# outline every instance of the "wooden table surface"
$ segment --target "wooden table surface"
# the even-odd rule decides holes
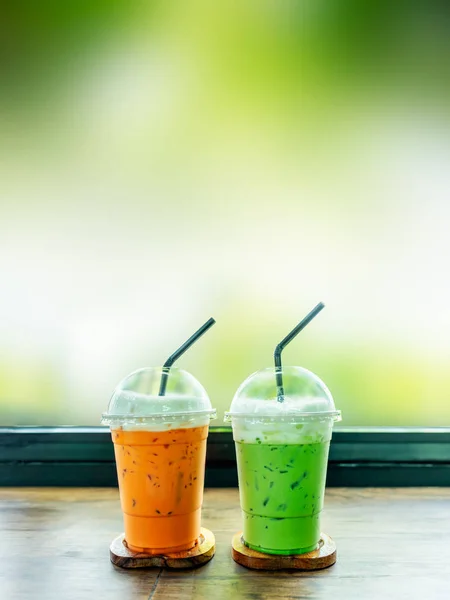
[[[209,600],[311,598],[333,600],[450,599],[450,488],[373,489],[329,489],[327,495],[322,528],[336,540],[338,551],[337,565],[316,573],[284,572],[275,573],[251,571],[234,563],[230,555],[230,539],[240,527],[238,489],[210,489],[205,492],[203,524],[215,532],[217,553],[210,563],[200,569],[182,572],[121,570],[109,562],[109,543],[123,529],[117,489],[0,488],[0,599],[73,600],[94,599],[123,600],[179,600],[194,598]]]

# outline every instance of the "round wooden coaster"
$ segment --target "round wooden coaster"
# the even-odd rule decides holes
[[[320,541],[317,549],[307,553],[298,555],[277,555],[262,553],[251,549],[244,544],[242,536],[242,532],[235,534],[232,540],[232,558],[238,563],[250,569],[265,570],[282,570],[286,569],[303,570],[316,570],[323,569],[332,565],[336,562],[336,546],[334,541],[327,535],[322,532]]]
[[[156,555],[151,555],[140,553],[133,553],[124,544],[124,533],[113,540],[110,546],[110,556],[111,562],[117,566],[124,568],[158,568],[181,569],[192,568],[200,566],[211,560],[215,553],[215,536],[211,531],[205,528],[201,528],[201,533],[197,544],[192,549],[179,552]]]

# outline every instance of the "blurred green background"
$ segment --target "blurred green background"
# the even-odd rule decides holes
[[[134,368],[159,364],[212,314],[218,323],[179,363],[202,380],[221,416],[242,380],[256,369],[271,365],[274,345],[321,299],[328,307],[284,353],[284,364],[298,364],[315,371],[328,385],[347,425],[448,425],[450,420],[450,286],[449,282],[450,98],[450,6],[444,2],[244,0],[239,2],[89,0],[70,3],[46,0],[2,5],[0,24],[0,422],[4,425],[97,424],[116,384]]]

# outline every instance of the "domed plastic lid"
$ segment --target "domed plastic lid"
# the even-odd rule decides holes
[[[314,419],[330,419],[334,421],[340,420],[340,411],[336,410],[332,396],[325,384],[314,374],[306,369],[299,367],[282,367],[283,396],[280,396],[274,367],[264,369],[253,374],[244,381],[237,391],[231,404],[230,411],[225,414],[225,420],[230,421],[235,418],[276,421],[302,422]]]
[[[216,412],[212,407],[206,391],[196,378],[186,371],[171,366],[169,373],[165,372],[167,379],[164,395],[159,395],[163,371],[163,367],[152,367],[138,370],[126,377],[116,388],[109,403],[108,410],[102,417],[102,423],[111,425],[138,424],[146,425],[166,423],[199,421],[207,422],[216,416]]]

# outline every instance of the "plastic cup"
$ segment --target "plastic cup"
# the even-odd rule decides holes
[[[239,388],[225,417],[226,421],[231,421],[236,449],[240,499],[243,518],[243,538],[246,545],[255,550],[270,554],[292,555],[306,553],[316,548],[320,538],[320,519],[323,506],[329,448],[334,421],[340,420],[340,412],[336,410],[331,394],[323,382],[311,372],[300,367],[283,367],[284,402],[277,400],[277,388],[274,368],[265,369],[250,376]]]
[[[187,550],[195,546],[200,534],[206,447],[210,419],[216,415],[206,392],[194,377],[185,371],[172,367],[168,379],[165,396],[158,395],[162,372],[162,367],[137,370],[119,384],[110,401],[107,413],[103,415],[102,423],[110,426],[114,447],[121,503],[124,520],[126,544],[131,551],[152,554],[157,554]]]

